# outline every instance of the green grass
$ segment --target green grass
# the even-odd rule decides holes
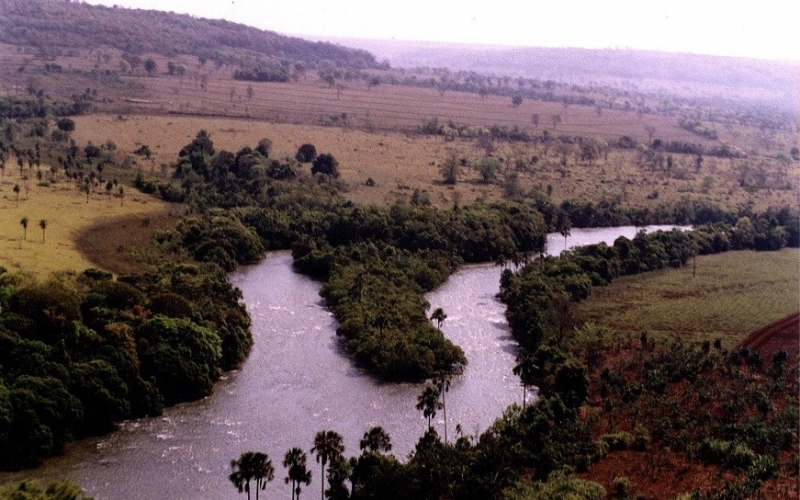
[[[578,317],[611,327],[618,334],[638,337],[643,330],[651,337],[663,340],[680,336],[691,341],[720,338],[726,347],[731,347],[753,330],[797,311],[800,303],[800,252],[796,249],[786,249],[779,252],[760,252],[744,251],[699,257],[697,261],[697,275],[693,277],[691,261],[686,267],[621,278],[608,287],[596,287],[589,299],[578,306]]]

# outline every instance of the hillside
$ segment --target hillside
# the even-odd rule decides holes
[[[546,79],[585,85],[611,85],[644,92],[667,91],[671,94],[689,98],[705,98],[717,101],[743,100],[791,113],[796,112],[798,97],[798,70],[797,63],[693,54],[681,54],[645,51],[602,49],[516,47],[377,40],[339,39],[341,44],[366,50],[398,67],[429,67],[446,68],[452,71],[473,71],[484,74]]]
[[[134,54],[155,53],[167,56],[186,54],[226,63],[233,63],[268,57],[292,61],[301,61],[312,66],[327,60],[339,67],[364,69],[378,66],[374,56],[363,50],[348,49],[342,46],[324,42],[313,42],[222,20],[213,20],[158,11],[97,6],[80,3],[51,0],[0,0],[0,42],[37,47],[43,55],[56,56],[65,47],[83,49],[110,47]]]

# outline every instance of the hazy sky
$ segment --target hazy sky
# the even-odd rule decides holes
[[[711,54],[800,61],[800,0],[485,0],[478,2],[465,0],[87,0],[88,3],[171,11],[209,18],[221,18],[287,34],[302,36],[413,40],[552,47],[622,48]]]

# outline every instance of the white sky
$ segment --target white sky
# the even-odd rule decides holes
[[[604,48],[625,48],[800,61],[800,0],[480,0],[238,0],[85,0],[89,3],[171,11],[209,18],[220,18],[282,33],[301,36],[413,40],[526,46]]]

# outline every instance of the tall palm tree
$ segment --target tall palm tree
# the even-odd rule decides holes
[[[377,452],[381,451],[386,452],[391,451],[392,447],[390,436],[380,425],[369,429],[364,435],[360,443],[360,448],[362,451],[366,449],[372,452]]]
[[[282,465],[288,469],[288,475],[283,479],[287,485],[291,480],[292,486],[292,500],[298,499],[301,492],[301,483],[308,485],[311,481],[311,472],[307,470],[306,464],[307,460],[307,455],[300,449],[295,447],[289,450],[286,454]]]
[[[444,421],[444,431],[445,443],[449,442],[448,441],[447,434],[447,421],[446,404],[445,395],[449,390],[451,381],[451,377],[447,374],[443,374],[438,376],[434,379],[434,384],[441,397],[441,407],[443,411]]]
[[[250,499],[250,481],[255,479],[256,483],[256,500],[258,500],[259,494],[259,490],[265,489],[266,483],[274,479],[274,468],[267,454],[258,452],[244,452],[238,460],[232,460],[231,465],[233,472],[229,475],[229,479],[240,492],[246,491],[248,495],[248,500]]]
[[[253,478],[253,473],[251,465],[253,452],[245,452],[240,456],[238,460],[231,460],[231,465],[233,472],[229,475],[229,479],[241,494],[245,490],[248,496],[248,500],[250,500],[250,482]]]
[[[47,222],[45,219],[41,219],[39,223],[39,227],[42,229],[43,236],[42,234],[42,238],[43,244],[45,241],[45,231],[47,227]]]
[[[13,192],[15,193],[16,197],[16,206],[18,206],[19,196],[21,189],[18,183],[13,186]]]
[[[526,349],[521,349],[516,358],[516,364],[512,370],[514,374],[520,377],[522,388],[523,386],[523,409],[526,405],[527,393],[527,388],[533,385],[533,376],[536,369],[535,358],[532,352]]]
[[[321,500],[324,500],[324,487],[325,467],[328,461],[341,456],[344,452],[344,447],[342,443],[342,436],[331,430],[326,431],[321,431],[316,434],[314,441],[314,445],[310,451],[312,453],[316,453],[316,461],[321,464],[321,474],[320,478],[321,488]]]
[[[29,220],[27,216],[23,216],[21,220],[20,219],[20,223],[24,229],[24,238],[22,239],[26,240],[27,238],[27,229]]]
[[[419,395],[417,404],[415,408],[423,412],[423,416],[428,419],[428,423],[429,429],[432,428],[432,418],[434,418],[437,410],[441,408],[441,404],[438,399],[440,395],[438,389],[435,385],[427,385],[420,395]]]
[[[436,322],[438,331],[441,332],[441,327],[444,321],[448,317],[445,313],[442,308],[437,308],[432,314],[430,318],[431,320]]]

